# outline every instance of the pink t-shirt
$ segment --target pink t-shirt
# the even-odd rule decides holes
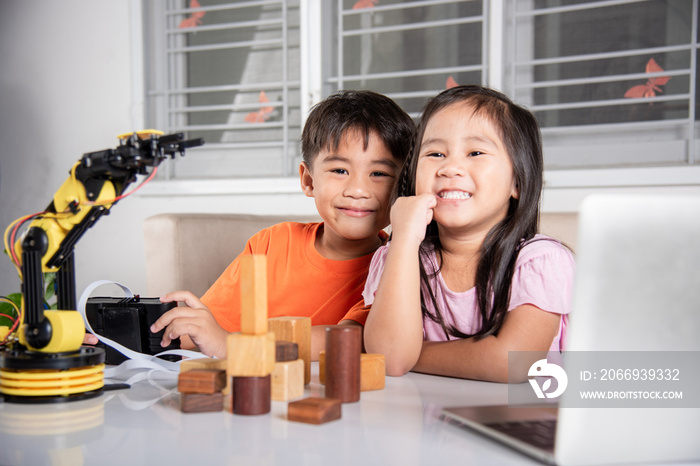
[[[568,317],[571,308],[575,263],[571,252],[558,241],[543,235],[536,235],[534,239],[527,243],[521,250],[517,259],[512,284],[509,311],[525,304],[533,305],[545,311],[562,315],[559,330],[550,347],[550,351],[560,351],[564,349]],[[432,252],[424,265],[429,277],[430,284],[446,324],[454,326],[463,333],[472,334],[478,331],[481,325],[476,300],[475,288],[462,292],[454,292],[448,288],[440,274],[434,275],[430,273],[438,269],[436,255]],[[363,295],[366,306],[372,305],[385,264],[388,248],[388,244],[377,250],[372,260]],[[447,336],[440,325],[425,317],[423,323],[425,341],[443,341],[456,338]],[[427,305],[431,313],[436,312],[429,299]]]

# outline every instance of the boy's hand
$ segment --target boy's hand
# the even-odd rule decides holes
[[[210,310],[203,305],[199,299],[188,291],[177,291],[165,295],[160,298],[161,302],[170,302],[175,301],[184,303],[185,306],[176,307],[165,313],[151,326],[150,331],[155,333],[165,328],[164,335],[160,346],[167,347],[173,339],[184,336],[189,337],[202,353],[210,357],[225,358],[226,354],[226,338],[228,334],[216,321]]]
[[[433,210],[437,203],[436,196],[426,193],[417,196],[399,197],[392,206],[391,211],[392,242],[397,241],[408,241],[417,245],[421,243],[425,237],[426,227],[431,221],[433,217]]]
[[[86,332],[84,337],[83,344],[90,345],[95,345],[99,342],[98,338],[94,334]]]

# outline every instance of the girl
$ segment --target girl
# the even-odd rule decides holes
[[[523,362],[517,377],[508,377],[508,351],[560,351],[571,299],[574,267],[573,255],[557,241],[537,233],[543,168],[540,130],[533,115],[496,91],[478,86],[459,86],[443,92],[428,102],[414,140],[414,146],[397,185],[398,196],[391,210],[392,240],[374,254],[364,293],[365,303],[371,307],[364,331],[366,352],[385,354],[387,375],[401,375],[411,370],[441,375],[504,382],[524,381],[530,364],[542,357],[541,353]]]

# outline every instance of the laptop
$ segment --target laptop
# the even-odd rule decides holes
[[[700,196],[652,196],[596,194],[586,198],[581,205],[576,256],[577,264],[572,311],[570,316],[564,365],[570,353],[641,351],[648,352],[677,351],[695,358],[693,351],[700,351]],[[569,407],[579,392],[566,389],[556,402],[515,407],[509,397],[509,406],[449,407],[442,411],[448,419],[505,444],[543,462],[562,465],[585,464],[619,464],[700,460],[700,408],[634,407],[615,407],[593,408]],[[526,390],[530,389],[526,383],[513,386]],[[700,372],[700,364],[696,363],[694,373]]]

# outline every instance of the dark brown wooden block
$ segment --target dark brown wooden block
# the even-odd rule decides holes
[[[358,326],[335,326],[326,328],[325,380],[325,397],[339,399],[342,403],[356,402],[360,400],[361,384],[361,336],[362,328]]]
[[[232,386],[232,410],[234,414],[245,415],[257,415],[269,413],[271,409],[271,374],[263,377],[233,377]]]
[[[321,424],[341,418],[341,401],[336,399],[328,398],[312,397],[288,403],[288,412],[287,419],[291,421],[315,424]]]
[[[210,412],[223,411],[223,394],[220,392],[211,394],[191,393],[180,393],[180,408],[182,412],[187,413]]]
[[[300,358],[299,357],[298,344],[293,342],[278,340],[276,342],[276,362],[283,362],[294,361]]]
[[[178,391],[182,393],[192,393],[213,394],[222,391],[226,385],[226,374],[225,370],[209,369],[194,369],[180,373],[178,379]]]

